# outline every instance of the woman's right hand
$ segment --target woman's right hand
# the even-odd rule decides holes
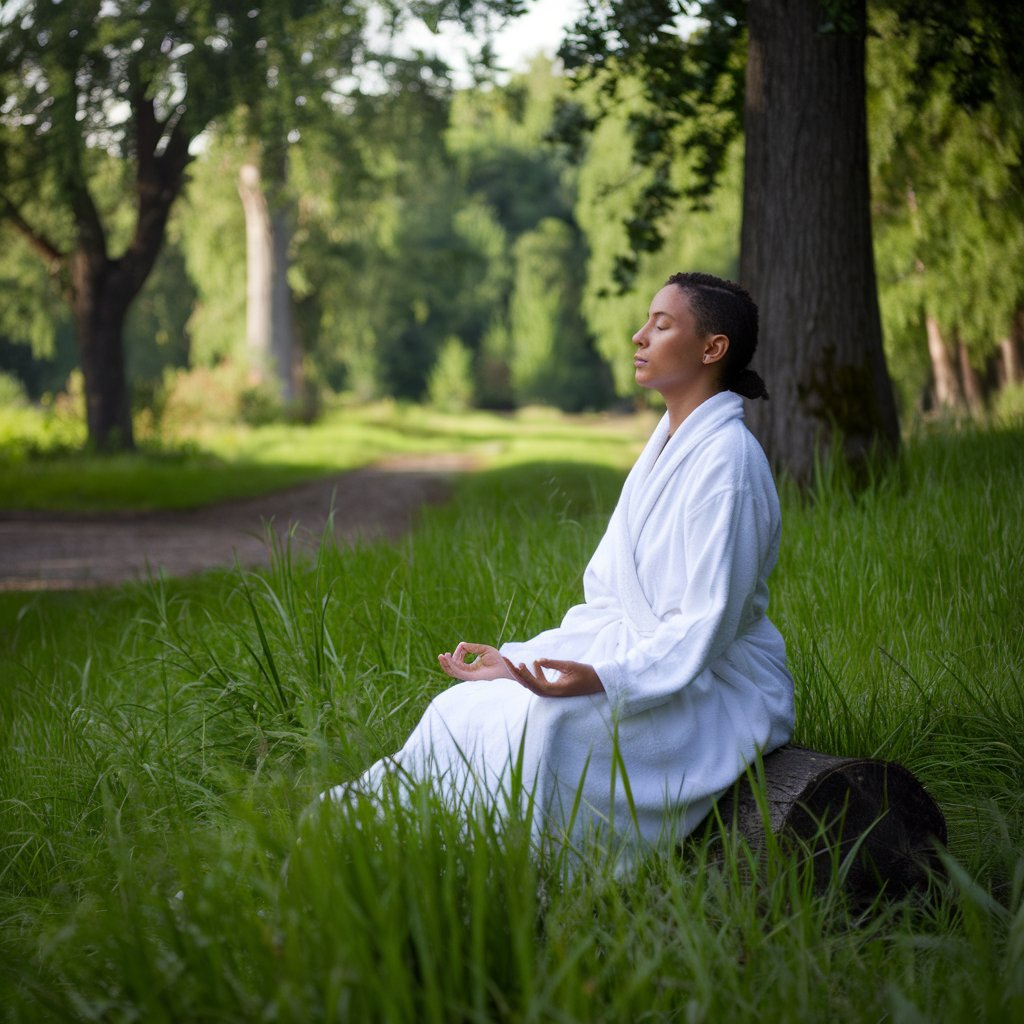
[[[444,672],[455,679],[467,681],[484,679],[513,678],[503,658],[495,648],[487,645],[460,642],[454,652],[438,654],[438,660]],[[473,661],[467,661],[467,656],[472,656]]]

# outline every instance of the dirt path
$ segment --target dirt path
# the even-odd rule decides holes
[[[421,505],[444,501],[450,493],[452,474],[470,468],[471,459],[457,455],[395,457],[368,467],[255,498],[225,502],[198,510],[154,513],[0,513],[0,590],[76,589],[116,584],[146,577],[147,566],[177,577],[239,562],[248,567],[267,563],[264,522],[272,520],[279,535],[297,523],[296,541],[304,545],[314,544],[322,534],[333,499],[335,532],[340,540],[395,538],[408,528]]]

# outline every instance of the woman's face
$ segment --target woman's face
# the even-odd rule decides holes
[[[632,337],[636,350],[634,355],[635,379],[640,386],[656,390],[667,398],[684,395],[696,387],[703,387],[708,381],[710,364],[718,360],[715,339],[725,339],[720,335],[701,336],[698,332],[688,297],[677,285],[669,284],[662,288],[652,300],[647,321]]]

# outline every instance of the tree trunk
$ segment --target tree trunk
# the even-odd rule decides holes
[[[123,338],[124,320],[135,293],[125,293],[124,284],[105,257],[87,253],[79,248],[69,258],[71,286],[69,296],[84,384],[88,441],[93,450],[103,452],[133,449],[134,443],[130,395],[125,365]]]
[[[1015,318],[1013,332],[999,343],[1003,375],[1003,384],[1013,385],[1024,379],[1024,371],[1022,371],[1021,350],[1021,342],[1024,337],[1024,310],[1019,310]]]
[[[940,410],[963,410],[964,402],[953,360],[937,320],[930,314],[926,314],[926,328],[929,356],[932,369],[935,403]]]
[[[273,251],[269,211],[262,191],[259,168],[254,163],[246,163],[240,168],[238,188],[245,216],[247,271],[247,313],[246,347],[248,369],[255,382],[263,383],[272,372],[272,278]]]
[[[803,481],[811,475],[818,454],[830,447],[835,432],[841,434],[845,458],[856,467],[877,446],[893,452],[900,441],[895,399],[885,365],[872,248],[868,177],[864,70],[865,0],[843,4],[843,30],[822,31],[826,16],[820,0],[752,0],[748,5],[749,41],[744,122],[746,142],[740,277],[761,307],[761,347],[753,363],[764,375],[772,400],[751,404],[749,420],[773,463]]]
[[[278,170],[282,181],[267,183],[261,167],[254,160],[241,166],[238,186],[245,216],[247,252],[247,353],[250,371],[257,382],[274,381],[283,400],[294,400],[292,298],[287,279],[288,255],[291,238],[290,213],[281,200],[273,201],[273,196],[283,191],[283,167]]]
[[[981,379],[971,360],[967,348],[962,341],[957,341],[957,352],[961,383],[966,405],[972,416],[977,419],[984,415],[985,401]]]

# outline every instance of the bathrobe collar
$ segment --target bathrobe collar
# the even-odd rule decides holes
[[[651,632],[660,622],[643,591],[637,573],[636,550],[640,535],[668,482],[691,453],[729,421],[743,418],[743,403],[740,395],[727,391],[712,396],[695,409],[669,439],[668,413],[663,416],[629,475],[609,526],[614,535],[617,576],[624,611],[640,632]]]

